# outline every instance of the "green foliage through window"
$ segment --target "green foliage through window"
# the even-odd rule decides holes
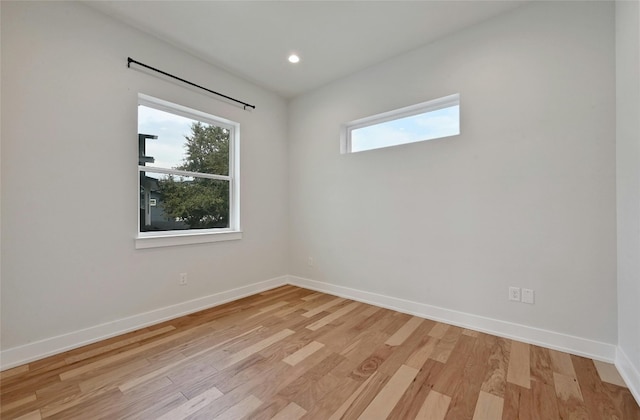
[[[224,228],[229,226],[229,181],[201,178],[194,178],[190,180],[170,175],[164,179],[158,181],[159,190],[166,214],[185,223],[191,228]],[[192,172],[228,175],[229,171],[229,130],[196,122],[191,127],[192,132],[191,136],[186,136],[186,146],[187,150],[185,162],[176,169]]]

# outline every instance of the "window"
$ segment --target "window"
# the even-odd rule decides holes
[[[240,238],[239,219],[238,156],[239,124],[195,110],[140,94],[138,108],[139,227],[136,247],[141,248],[215,241]]]
[[[350,153],[382,148],[452,136],[460,134],[459,109],[459,93],[449,96],[353,121],[345,125],[343,130],[342,147],[342,153]]]

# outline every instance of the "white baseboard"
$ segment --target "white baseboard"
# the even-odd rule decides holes
[[[89,344],[185,315],[216,306],[273,288],[287,284],[287,276],[275,278],[184,302],[84,329],[53,337],[16,347],[7,349],[0,352],[0,370],[4,370]]]
[[[289,284],[346,298],[453,325],[549,348],[606,362],[613,363],[616,358],[616,345],[600,342],[556,332],[489,318],[389,296],[364,291],[289,275]]]
[[[640,372],[636,366],[631,361],[623,350],[618,346],[617,348],[615,364],[619,373],[620,373],[630,391],[639,405],[640,403]]]
[[[614,345],[504,321],[489,318],[388,296],[293,276],[280,277],[203,297],[140,314],[8,349],[0,352],[0,370],[4,370],[89,344],[185,315],[216,306],[273,288],[288,284],[322,292],[454,325],[550,348],[611,363],[615,362],[637,400],[640,376],[623,352]]]

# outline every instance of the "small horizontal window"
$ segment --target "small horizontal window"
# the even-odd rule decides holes
[[[459,93],[445,97],[357,120],[346,124],[343,131],[342,153],[350,153],[382,148],[458,135],[460,134],[460,118]]]

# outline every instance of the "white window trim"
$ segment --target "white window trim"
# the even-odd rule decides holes
[[[429,112],[458,105],[460,104],[460,94],[453,94],[447,96],[382,113],[355,120],[345,124],[341,128],[341,154],[348,154],[353,153],[351,147],[351,135],[352,131],[358,129],[399,119]],[[372,151],[378,149],[368,149]]]
[[[158,173],[188,177],[194,177],[211,179],[218,180],[232,181],[234,177],[230,176],[209,174],[178,170],[174,170],[163,168],[158,167],[142,166],[138,166],[139,171],[146,172]]]
[[[240,136],[240,124],[217,116],[213,118],[209,114],[143,94],[138,94],[138,104],[200,121],[230,130],[230,142],[229,146],[230,158],[228,176],[222,175],[206,174],[152,167],[138,166],[138,174],[143,170],[149,172],[173,174],[223,180],[229,180],[230,202],[230,227],[225,229],[211,229],[181,230],[150,232],[140,232],[140,215],[138,210],[137,233],[135,240],[135,248],[140,249],[216,242],[242,239],[242,231],[240,227],[240,177],[239,164]],[[140,186],[139,176],[138,175],[137,203],[139,200]]]
[[[154,232],[155,236],[138,237],[135,241],[135,249],[141,249],[185,245],[198,244],[242,239],[242,231],[237,230],[222,230],[215,232],[211,232],[208,230],[203,232],[181,231],[174,231]],[[189,233],[176,234],[176,232],[187,232]]]

